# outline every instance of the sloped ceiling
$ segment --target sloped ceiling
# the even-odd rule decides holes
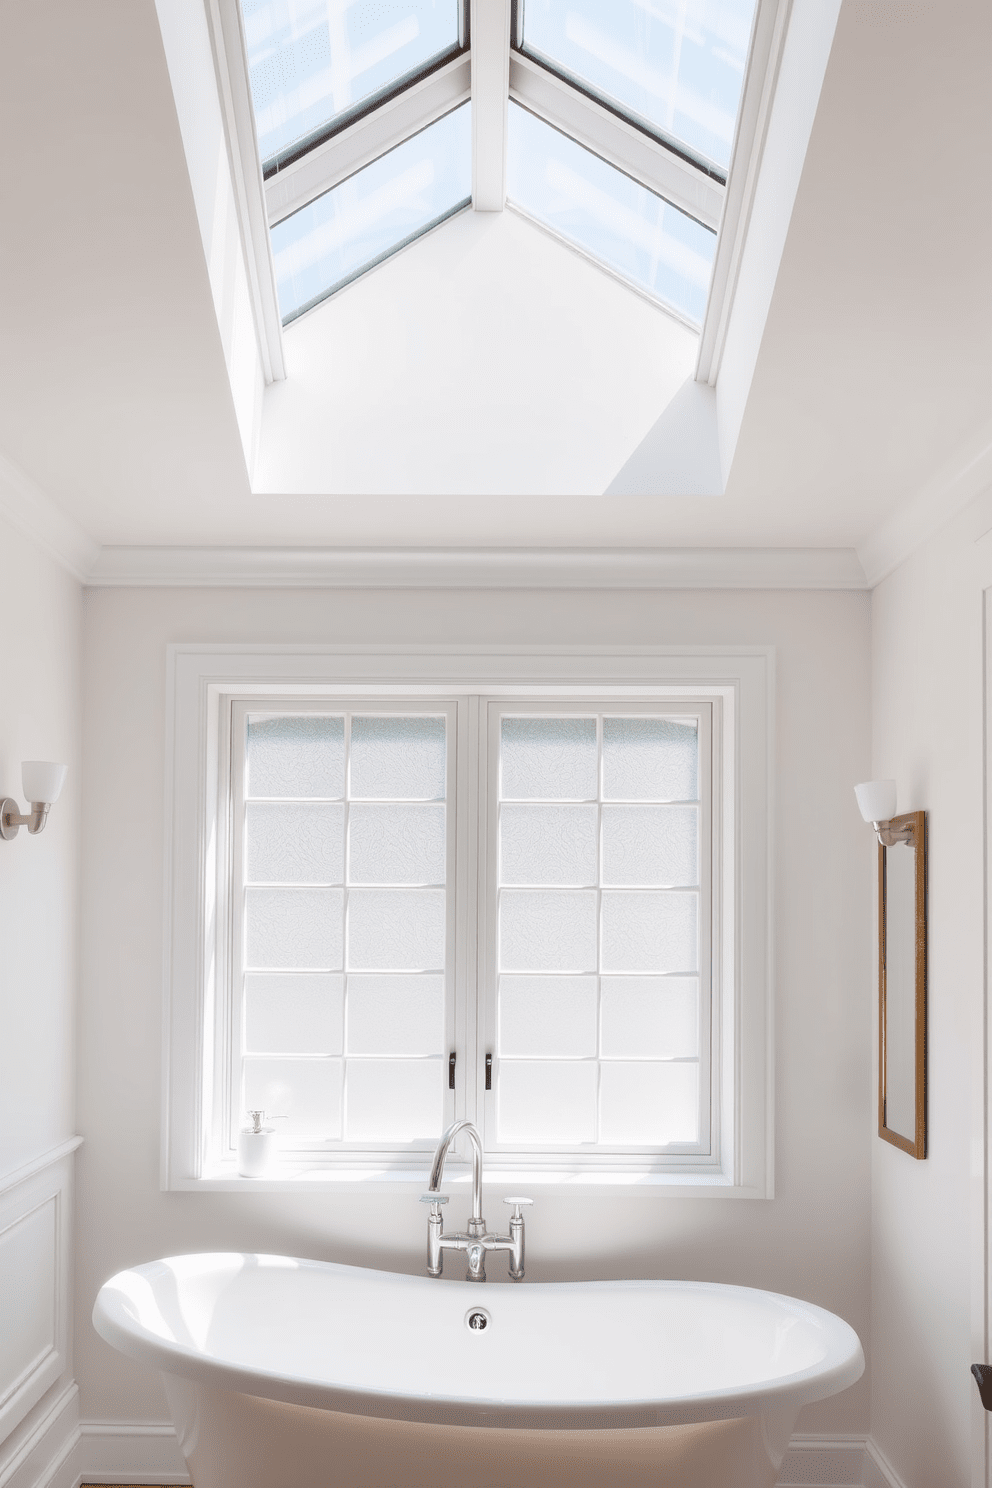
[[[312,411],[333,446],[336,477],[316,484],[287,445],[280,457],[270,431],[288,418],[286,388],[269,389],[258,478],[268,494],[252,494],[242,456],[153,0],[67,6],[58,0],[0,0],[0,126],[8,143],[0,281],[0,450],[102,543],[515,544],[857,546],[982,431],[992,388],[990,228],[988,68],[992,10],[983,0],[845,0],[726,495],[658,498],[600,495],[671,397],[691,360],[686,333],[659,311],[516,218],[494,226],[455,220],[322,308],[286,336],[289,364],[327,328],[348,391]],[[490,265],[473,294],[462,273],[458,342],[411,333],[417,316],[397,320],[405,296],[415,306],[437,292],[438,262],[483,238],[504,253],[500,274]],[[457,399],[469,397],[480,387],[468,435]],[[450,459],[453,427],[462,463]]]

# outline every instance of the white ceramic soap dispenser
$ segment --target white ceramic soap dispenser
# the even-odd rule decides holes
[[[254,1109],[247,1112],[252,1124],[241,1129],[238,1136],[238,1171],[241,1176],[254,1177],[266,1176],[274,1168],[277,1158],[277,1146],[275,1128],[264,1124],[266,1114],[264,1110]]]

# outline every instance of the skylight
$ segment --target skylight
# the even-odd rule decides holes
[[[725,180],[735,130],[756,0],[517,0],[515,43],[522,52],[619,111],[631,120]]]
[[[388,3],[349,0],[242,0],[244,31],[259,150],[266,176],[326,139],[361,112],[387,98],[444,63],[467,44],[465,13],[468,5],[459,0],[392,0]]]
[[[284,325],[473,201],[495,211],[506,201],[694,326],[703,323],[713,271],[720,226],[757,0],[483,0],[470,52],[469,0],[240,0],[240,18],[246,61],[241,119],[252,109],[263,179],[252,232],[268,323]],[[237,16],[239,0],[218,0]]]

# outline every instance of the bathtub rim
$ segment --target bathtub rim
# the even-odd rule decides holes
[[[102,1284],[94,1305],[91,1321],[100,1338],[125,1355],[165,1373],[205,1385],[272,1400],[349,1414],[431,1425],[497,1426],[539,1430],[595,1430],[688,1424],[784,1411],[795,1413],[805,1404],[829,1397],[853,1385],[865,1371],[864,1353],[858,1335],[843,1319],[816,1304],[784,1294],[728,1283],[685,1281],[676,1278],[527,1283],[528,1289],[559,1294],[580,1291],[671,1289],[758,1297],[822,1323],[831,1343],[826,1361],[764,1383],[679,1397],[622,1399],[602,1403],[505,1399],[480,1402],[478,1397],[432,1396],[330,1383],[221,1360],[184,1343],[167,1341],[144,1327],[128,1308],[124,1296],[113,1288],[122,1277],[136,1274],[152,1284],[158,1268],[175,1261],[222,1262],[229,1259],[283,1262],[338,1275],[360,1274],[390,1285],[443,1286],[463,1289],[467,1305],[479,1302],[479,1287],[456,1279],[442,1282],[423,1276],[298,1257],[255,1252],[186,1252],[124,1268]],[[488,1282],[485,1294],[510,1288],[511,1283]]]

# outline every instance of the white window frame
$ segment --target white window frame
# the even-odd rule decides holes
[[[569,1156],[524,1165],[496,1152],[487,1157],[486,1181],[507,1184],[524,1177],[531,1189],[567,1185],[644,1194],[773,1196],[773,1003],[771,937],[771,879],[774,658],[773,648],[559,647],[274,647],[183,645],[168,648],[161,1186],[165,1189],[305,1190],[324,1185],[404,1192],[427,1178],[422,1158],[403,1168],[339,1163],[262,1180],[237,1178],[232,1165],[210,1167],[212,1093],[219,979],[226,975],[216,929],[226,921],[219,864],[230,860],[223,735],[232,698],[449,698],[598,700],[692,696],[719,701],[722,718],[719,925],[714,927],[723,966],[713,1012],[720,1054],[719,1134],[713,1163],[603,1164]],[[479,883],[479,796],[484,784],[471,770],[459,770],[455,866],[465,922],[455,937],[455,979],[461,989],[474,982],[480,956],[472,926]],[[456,1008],[455,1046],[469,1103],[481,1096],[482,1046],[472,997]],[[456,748],[462,758],[479,755],[480,707],[461,709]]]

